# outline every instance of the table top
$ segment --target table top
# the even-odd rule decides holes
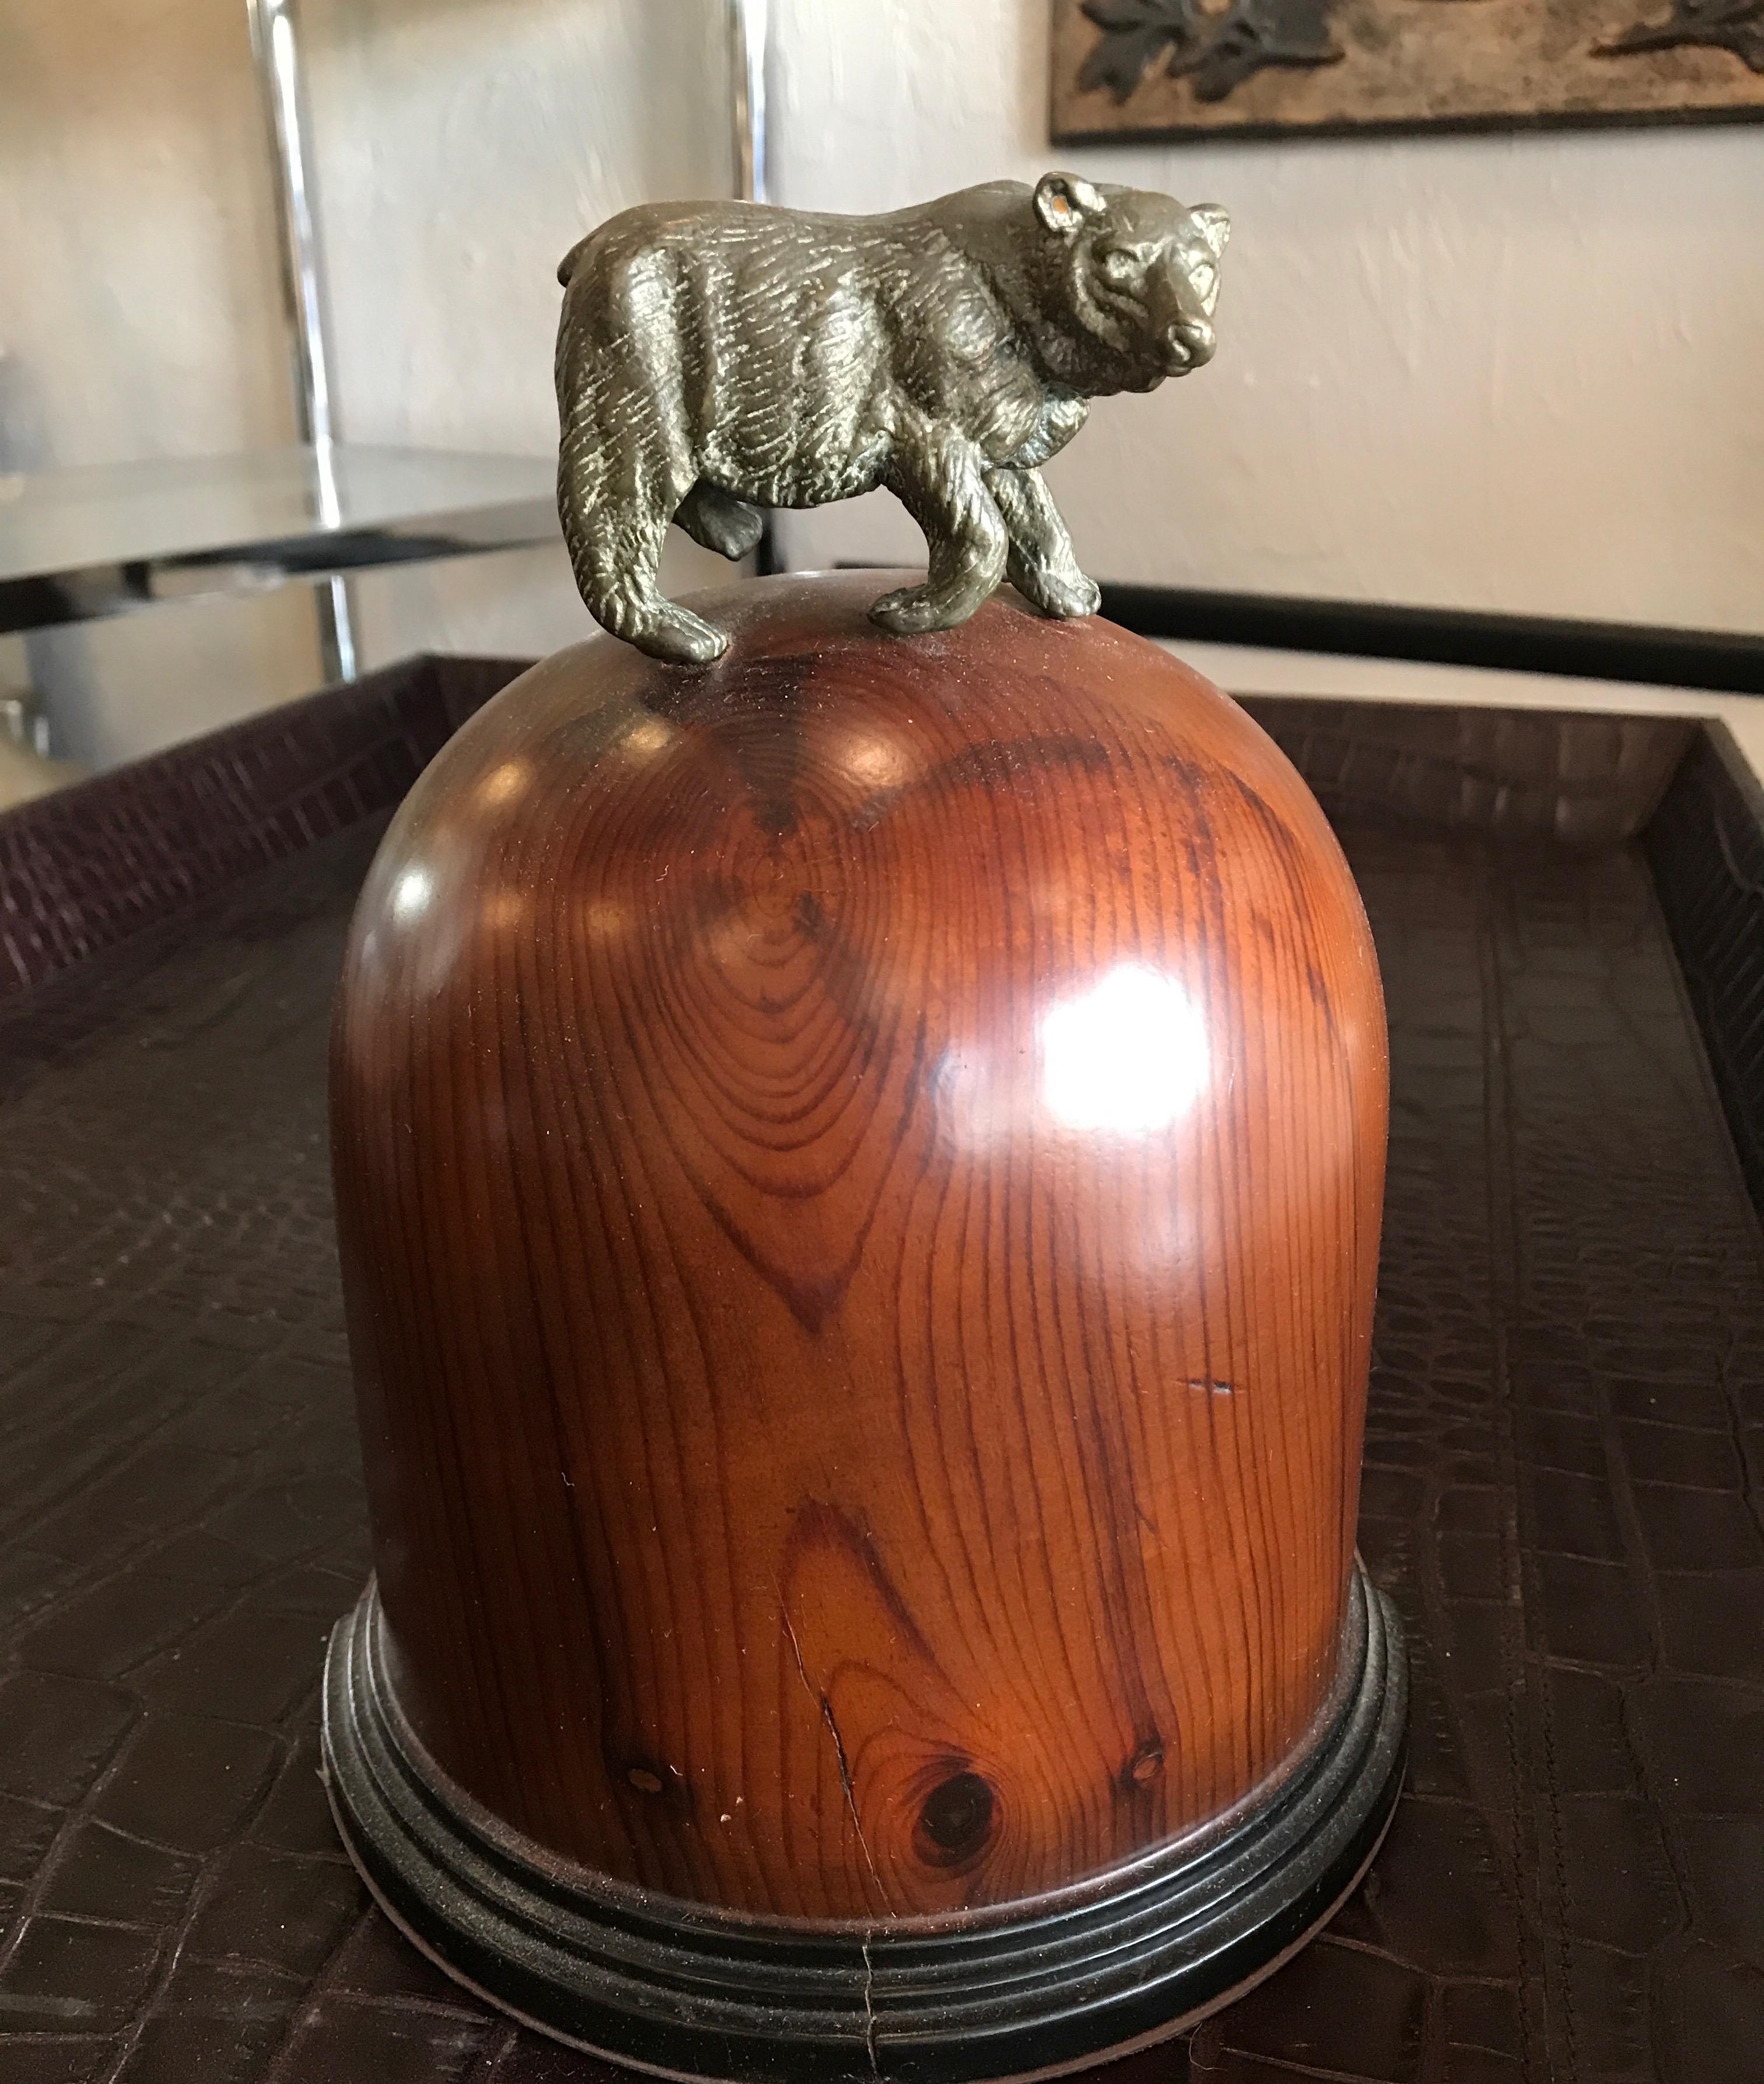
[[[1411,1768],[1395,1824],[1365,1884],[1319,1940],[1188,2041],[1098,2072],[1115,2084],[1292,2084],[1741,2083],[1764,2036],[1764,1237],[1724,1120],[1660,893],[1686,815],[1685,738],[1666,806],[1631,764],[1628,811],[1592,817],[1584,736],[1557,763],[1578,790],[1577,845],[1556,845],[1549,789],[1513,831],[1515,789],[1450,748],[1453,720],[1341,722],[1342,705],[1305,704],[1280,728],[1336,815],[1371,913],[1387,991],[1394,1061],[1390,1165],[1359,1535],[1368,1569],[1401,1607],[1413,1655]],[[28,844],[0,824],[0,892],[16,912],[22,876],[70,818],[93,837],[91,879],[55,897],[56,919],[87,918],[87,942],[0,1006],[0,2074],[26,2080],[363,2084],[610,2084],[615,2072],[516,2028],[418,1958],[370,1904],[334,1837],[316,1776],[316,1687],[327,1627],[359,1590],[369,1555],[330,1214],[324,1091],[328,1014],[347,916],[391,798],[446,725],[446,677],[377,683],[283,714],[277,744],[305,768],[239,826],[262,866],[241,877],[222,840],[263,771],[238,756],[249,726],[26,811]],[[181,785],[205,803],[209,855],[188,853],[199,900],[154,896],[147,801]],[[132,925],[97,905],[104,860],[126,862],[158,920]]]
[[[108,612],[135,602],[277,578],[556,538],[555,464],[552,459],[339,445],[325,449],[292,447],[202,458],[172,458],[0,477],[0,629]]]

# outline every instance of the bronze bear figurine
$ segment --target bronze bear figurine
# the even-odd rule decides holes
[[[555,364],[561,430],[558,499],[564,533],[582,599],[603,626],[656,658],[705,664],[726,648],[723,633],[658,593],[656,570],[669,521],[730,559],[751,552],[762,532],[759,507],[813,507],[886,486],[899,497],[927,536],[929,578],[875,603],[874,620],[900,634],[951,627],[972,615],[1005,576],[1039,612],[1059,618],[1094,613],[1099,592],[1083,572],[1038,467],[1078,432],[1094,396],[1152,388],[1209,360],[1227,214],[1215,205],[1189,208],[1160,194],[1049,172],[1034,186],[994,182],[886,216],[835,216],[733,202],[649,205],[621,214],[579,242],[558,269],[565,294]]]

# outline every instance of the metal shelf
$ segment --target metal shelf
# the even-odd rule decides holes
[[[547,459],[335,445],[294,447],[204,459],[173,459],[0,477],[0,633],[81,621],[204,595],[258,591],[292,579],[311,581],[377,567],[556,540],[554,465]]]

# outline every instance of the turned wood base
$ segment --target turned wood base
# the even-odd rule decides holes
[[[820,1925],[731,1914],[645,1891],[561,1862],[501,1823],[447,1780],[412,1735],[387,1683],[375,1587],[336,1626],[328,1656],[324,1709],[324,1768],[331,1801],[349,1853],[387,1914],[445,1970],[489,2000],[555,2037],[654,2073],[687,2078],[841,2084],[940,2084],[1052,2075],[1177,2032],[1272,1970],[1334,1912],[1364,1870],[1386,1828],[1402,1778],[1407,1679],[1399,1622],[1356,1564],[1337,1683],[1310,1738],[1274,1784],[1202,1832],[1052,1896],[967,1917]]]

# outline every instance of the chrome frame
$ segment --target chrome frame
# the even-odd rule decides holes
[[[738,199],[757,202],[768,201],[766,61],[768,36],[768,0],[726,0],[730,53],[730,107],[734,193]]]
[[[765,73],[768,40],[768,0],[725,0],[728,39],[733,188],[736,199],[762,204],[768,201],[768,112]],[[754,569],[759,576],[768,575],[780,570],[772,514],[763,510],[760,536],[754,555]]]
[[[298,438],[313,449],[317,468],[320,521],[333,527],[340,519],[332,466],[333,429],[328,331],[323,298],[319,240],[313,212],[308,132],[291,0],[247,0],[252,48],[273,153],[283,302],[290,336]],[[324,676],[327,681],[353,680],[357,669],[348,585],[341,575],[332,575],[315,587]]]

